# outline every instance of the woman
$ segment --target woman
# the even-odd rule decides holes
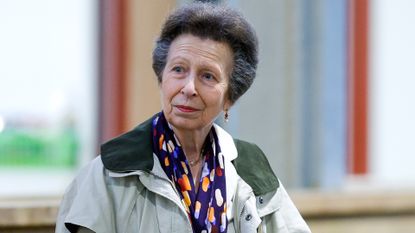
[[[199,3],[187,6],[172,13],[165,23],[153,53],[153,68],[158,78],[162,103],[162,111],[129,132],[102,145],[100,155],[81,171],[68,189],[61,205],[55,232],[245,232],[306,232],[310,231],[271,169],[263,153],[256,145],[234,139],[213,122],[223,111],[225,119],[229,118],[228,111],[236,101],[251,85],[255,76],[257,61],[257,39],[252,28],[240,14],[226,7]]]

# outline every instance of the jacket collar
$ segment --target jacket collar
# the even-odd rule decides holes
[[[117,172],[126,172],[140,170],[144,170],[148,171],[152,170],[154,164],[152,148],[152,136],[151,134],[153,117],[142,123],[132,130],[101,145],[101,156],[104,166],[109,170]],[[219,142],[222,152],[226,158],[231,161],[237,157],[237,151],[232,137],[227,132],[217,125],[215,124],[214,126],[219,139]]]
[[[141,170],[147,171],[151,171],[154,163],[153,159],[152,144],[152,136],[151,132],[152,128],[152,117],[139,125],[132,130],[101,145],[101,158],[105,168],[111,171],[118,172],[125,172]]]
[[[217,136],[219,140],[219,144],[221,149],[221,151],[226,159],[230,161],[232,161],[237,158],[238,154],[234,141],[234,140],[231,135],[219,126],[215,124],[214,125],[214,126]]]
[[[154,160],[152,148],[152,123],[154,116],[142,123],[132,130],[101,145],[101,158],[105,168],[113,172],[122,173],[136,171],[152,171],[154,164]],[[214,125],[218,136],[222,152],[227,160],[232,161],[239,175],[244,180],[252,187],[256,195],[261,195],[277,189],[279,185],[278,179],[273,172],[264,154],[256,145],[232,138],[227,132],[217,125]],[[252,164],[257,164],[253,170]]]

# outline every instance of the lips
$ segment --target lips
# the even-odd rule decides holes
[[[180,111],[189,113],[192,112],[198,111],[198,109],[188,106],[182,105],[176,105],[175,107],[179,109]]]

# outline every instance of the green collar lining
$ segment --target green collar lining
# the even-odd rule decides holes
[[[132,130],[101,145],[101,158],[105,168],[112,171],[121,172],[127,172],[139,170],[151,171],[153,167],[152,137],[151,131],[152,129],[152,117],[139,125]]]

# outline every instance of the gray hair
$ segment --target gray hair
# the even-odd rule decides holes
[[[153,69],[158,79],[159,84],[162,80],[162,74],[166,64],[169,49],[172,42],[175,38],[182,34],[190,34],[205,39],[211,39],[215,41],[227,43],[233,51],[233,67],[229,81],[229,86],[227,92],[228,98],[233,104],[249,89],[256,75],[256,71],[258,60],[258,41],[255,32],[252,27],[242,15],[234,9],[221,5],[214,5],[210,3],[194,3],[188,5],[173,12],[166,20],[162,28],[161,33],[156,43],[153,53]]]

